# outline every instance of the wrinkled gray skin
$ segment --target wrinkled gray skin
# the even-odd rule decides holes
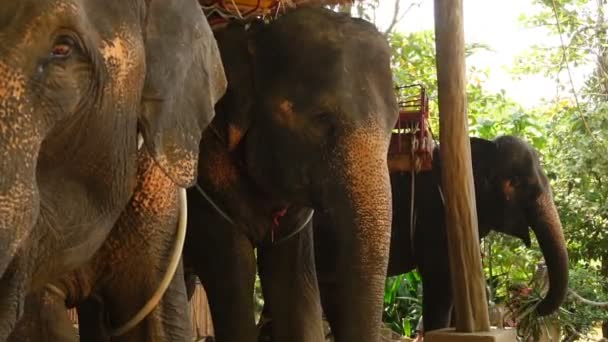
[[[568,256],[559,215],[553,202],[549,181],[542,168],[537,153],[529,144],[515,137],[503,136],[491,141],[471,137],[472,161],[475,185],[479,232],[480,239],[493,230],[520,238],[526,245],[530,245],[530,230],[535,233],[548,268],[549,290],[537,308],[538,314],[547,315],[558,309],[567,294],[568,284]],[[450,285],[451,281],[447,250],[448,246],[444,216],[444,209],[439,192],[441,163],[438,148],[434,153],[433,171],[417,173],[415,180],[416,227],[414,234],[415,243],[411,243],[410,218],[411,175],[407,173],[391,173],[391,184],[393,195],[393,215],[389,266],[387,275],[392,276],[405,273],[417,267],[422,275],[424,294],[423,308],[424,326],[427,331],[449,327],[453,297]],[[336,255],[333,247],[339,237],[331,228],[328,218],[321,215],[315,215],[314,239],[316,263],[324,310],[330,322],[334,320],[343,304],[336,299]]]
[[[207,291],[218,342],[256,341],[253,305],[253,290],[255,271],[254,248],[270,244],[273,212],[291,204],[287,215],[300,216],[297,207],[311,207],[328,215],[340,237],[335,247],[340,256],[337,299],[342,303],[334,329],[337,341],[378,342],[390,236],[391,196],[386,157],[391,130],[396,121],[397,111],[390,68],[390,50],[385,39],[370,23],[326,10],[301,8],[289,13],[266,25],[255,23],[247,30],[237,23],[216,33],[228,81],[228,91],[216,107],[217,115],[202,140],[198,182],[235,221],[236,227],[226,222],[194,188],[188,192],[189,218],[188,237],[184,259],[191,263]],[[321,313],[312,252],[312,240],[276,250],[257,249],[261,271],[284,275],[274,293],[264,293],[284,299],[274,308],[281,322],[275,325],[274,337],[279,341],[322,341]],[[276,231],[277,235],[282,235],[292,217],[285,217]]]
[[[64,342],[77,340],[74,329],[67,316],[66,305],[70,307],[76,306],[79,314],[79,330],[81,340],[90,342],[95,341],[192,341],[189,309],[181,264],[163,298],[145,320],[124,334],[111,339],[109,330],[121,326],[133,317],[146,303],[157,289],[168,267],[168,263],[176,247],[176,229],[178,213],[178,189],[154,162],[146,149],[139,151],[137,186],[134,195],[105,242],[97,253],[84,266],[52,283],[68,297],[48,289],[29,295],[26,300],[26,312],[9,338],[9,342],[37,342],[41,341]]]
[[[174,183],[184,187],[192,184],[196,176],[199,143],[202,131],[214,115],[213,98],[203,95],[219,84],[211,84],[212,75],[222,72],[221,66],[206,59],[210,42],[209,29],[195,0],[109,0],[100,2],[95,0],[0,0],[0,219],[0,340],[5,340],[23,312],[26,293],[39,291],[45,283],[82,265],[98,250],[129,200],[136,184],[136,143],[138,127],[145,139],[146,147],[157,164]]]

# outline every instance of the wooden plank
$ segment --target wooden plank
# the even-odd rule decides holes
[[[206,293],[201,283],[197,279],[197,284],[190,303],[191,315],[193,332],[193,336],[197,339],[204,337],[214,336],[213,324],[212,321]]]
[[[452,285],[455,308],[456,332],[471,332],[490,331],[485,288],[485,280],[483,276],[478,235],[475,195],[472,175],[471,156],[466,109],[466,83],[464,46],[463,12],[462,0],[435,0],[435,22],[440,122],[440,132],[443,192],[444,196]]]

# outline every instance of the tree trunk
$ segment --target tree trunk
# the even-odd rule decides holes
[[[445,208],[447,232],[449,244],[448,248],[455,307],[456,328],[458,332],[470,332],[489,331],[489,321],[484,280],[480,256],[475,197],[472,173],[471,155],[466,110],[466,87],[463,16],[462,0],[435,0],[435,22],[440,121],[441,160],[443,164],[442,173],[443,194],[445,195]]]

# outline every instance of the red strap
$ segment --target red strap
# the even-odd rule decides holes
[[[279,226],[279,219],[283,217],[286,213],[288,209],[288,207],[285,207],[285,208],[281,210],[274,213],[273,218],[273,222],[276,228],[277,227]]]

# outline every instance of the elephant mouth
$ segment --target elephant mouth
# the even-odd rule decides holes
[[[274,244],[286,241],[303,230],[312,219],[315,210],[308,208],[289,204],[285,202],[282,202],[269,206],[269,211],[263,210],[267,213],[262,216],[269,218],[263,220],[270,230],[270,234],[266,234],[267,236],[262,243],[267,243]],[[218,204],[199,184],[195,184],[195,187],[199,193],[214,209],[225,220],[233,226],[238,226],[239,222]]]
[[[271,228],[270,237],[270,241],[266,241],[264,242],[276,245],[287,241],[305,229],[312,220],[314,214],[314,210],[309,208],[293,206],[287,206],[280,209],[275,209],[273,216],[273,225]]]

